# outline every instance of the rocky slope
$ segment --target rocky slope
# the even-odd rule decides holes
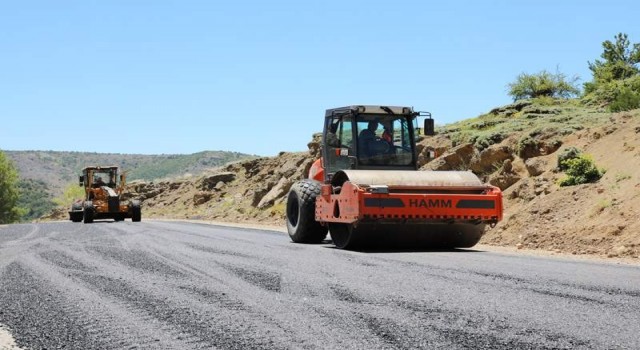
[[[273,224],[284,224],[284,219],[286,195],[294,182],[305,177],[313,161],[319,157],[319,138],[309,144],[310,152],[289,153],[283,152],[276,157],[261,158],[233,163],[208,174],[192,179],[178,179],[170,181],[152,182],[137,181],[130,184],[130,195],[143,200],[144,216],[195,219],[203,219],[236,222],[259,222]]]
[[[597,122],[576,126],[568,132],[552,129],[533,132],[527,128],[501,133],[502,137],[493,137],[493,143],[463,142],[452,133],[442,132],[437,136],[421,140],[419,144],[421,170],[471,170],[486,181],[503,189],[505,201],[505,219],[487,233],[480,243],[535,249],[541,249],[578,255],[593,254],[614,257],[638,258],[640,254],[640,207],[640,175],[640,110],[615,114],[599,113]],[[276,157],[237,162],[196,178],[157,182],[137,182],[130,185],[132,195],[143,200],[144,216],[186,219],[199,219],[238,222],[254,222],[283,225],[286,195],[293,182],[305,177],[311,164],[320,154],[319,135],[315,135],[306,153],[282,153]],[[557,169],[558,154],[568,147],[575,147],[592,156],[596,164],[606,170],[605,176],[595,183],[560,188],[557,182],[566,175]],[[543,110],[529,108],[529,112],[522,114],[517,105],[494,110],[490,114],[508,122],[548,117]],[[426,159],[427,151],[435,151],[437,156],[434,160]]]

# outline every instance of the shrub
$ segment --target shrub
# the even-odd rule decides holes
[[[565,165],[565,161],[576,158],[578,158],[582,153],[580,150],[575,147],[569,147],[565,149],[558,155],[557,166],[558,168],[563,171],[567,170],[567,166]]]
[[[576,84],[579,78],[575,77],[568,81],[565,75],[558,72],[554,74],[545,70],[536,74],[530,74],[522,73],[517,77],[515,82],[508,84],[509,89],[508,94],[516,100],[527,98],[551,97],[556,98],[567,98],[578,95],[580,92]]]
[[[566,169],[567,176],[559,182],[559,186],[570,186],[594,182],[598,181],[604,173],[604,170],[598,169],[592,159],[584,154],[575,158],[568,159],[562,162],[562,164]]]
[[[640,99],[640,75],[636,75],[636,76],[622,80],[616,80],[598,84],[593,90],[582,98],[583,103],[590,105],[597,105],[601,106],[605,105],[609,105],[610,111],[621,111],[638,108],[638,99]]]
[[[623,87],[617,95],[609,105],[609,110],[612,112],[617,112],[626,111],[638,108],[640,108],[640,91],[634,91],[627,87]]]
[[[472,141],[472,136],[470,132],[466,131],[461,131],[451,134],[450,138],[452,142],[452,146],[455,147],[468,142],[474,142],[475,140],[474,138]]]
[[[494,144],[501,142],[505,137],[504,133],[498,132],[496,133],[489,134],[483,135],[481,135],[476,138],[474,142],[475,147],[480,151],[485,149]]]
[[[532,149],[536,149],[538,144],[536,140],[535,139],[535,135],[527,135],[520,138],[516,146],[516,151],[518,155],[522,158],[527,158],[527,153]]]
[[[66,186],[62,195],[53,199],[53,202],[57,205],[63,207],[70,207],[73,202],[78,199],[83,199],[85,196],[85,191],[83,187],[79,186],[75,182],[69,184]]]

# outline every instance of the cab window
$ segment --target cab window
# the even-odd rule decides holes
[[[353,138],[351,117],[347,116],[340,116],[342,117],[331,118],[327,118],[326,133],[324,145],[326,145],[326,157],[325,168],[328,173],[334,173],[339,170],[351,168],[350,167],[351,162],[349,157],[354,155],[353,152]]]

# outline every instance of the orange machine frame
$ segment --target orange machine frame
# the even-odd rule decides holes
[[[333,187],[329,184],[322,185],[321,193],[316,199],[315,220],[324,223],[356,223],[362,220],[383,220],[387,219],[396,220],[445,221],[449,220],[484,222],[494,224],[502,219],[502,197],[500,188],[488,185],[482,194],[465,194],[455,193],[455,189],[438,188],[434,189],[434,193],[411,193],[412,188],[392,189],[387,193],[372,193],[347,181],[343,185],[339,194],[333,194]],[[453,193],[442,193],[450,189]]]

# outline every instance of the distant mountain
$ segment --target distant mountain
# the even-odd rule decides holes
[[[3,151],[14,163],[22,179],[42,181],[54,196],[61,194],[65,187],[72,183],[76,183],[82,168],[93,165],[117,165],[127,172],[127,181],[140,179],[149,181],[164,178],[176,177],[188,174],[198,175],[208,169],[215,168],[235,161],[251,159],[257,156],[235,152],[219,151],[207,151],[190,154],[166,154],[156,155],[73,152],[47,151]]]

